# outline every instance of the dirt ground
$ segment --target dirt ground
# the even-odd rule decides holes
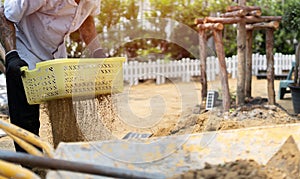
[[[174,81],[161,85],[156,85],[152,82],[147,82],[130,88],[126,88],[127,93],[120,94],[117,98],[117,109],[120,121],[114,121],[117,125],[106,124],[116,138],[120,138],[130,131],[136,132],[151,133],[155,136],[161,136],[219,130],[234,129],[248,127],[267,125],[281,124],[297,122],[297,117],[294,115],[290,92],[286,94],[284,99],[280,100],[276,98],[277,105],[273,106],[267,106],[267,80],[258,80],[254,77],[252,83],[252,93],[253,99],[249,101],[250,106],[241,108],[232,109],[233,112],[223,114],[222,109],[222,101],[217,101],[217,106],[212,110],[206,110],[201,102],[201,87],[200,83],[183,83]],[[209,83],[208,90],[213,90],[221,93],[221,81],[214,81]],[[236,79],[229,79],[230,89],[233,96],[236,88]],[[277,96],[278,90],[279,80],[275,80],[275,92]],[[246,111],[254,111],[250,116],[246,114]]]
[[[174,80],[170,80],[167,84],[157,85],[152,81],[147,81],[135,86],[125,85],[124,93],[112,95],[111,100],[116,113],[107,112],[100,115],[104,115],[111,120],[102,121],[105,127],[111,134],[112,138],[122,139],[129,132],[143,133],[150,134],[155,137],[160,136],[185,134],[208,131],[233,129],[257,126],[282,124],[299,122],[298,116],[294,114],[291,98],[291,94],[286,94],[284,99],[280,100],[276,98],[277,105],[273,106],[268,105],[267,100],[267,80],[263,79],[258,80],[253,76],[252,85],[252,93],[253,99],[249,100],[249,105],[237,108],[233,108],[227,113],[223,113],[222,108],[222,102],[218,100],[217,105],[213,110],[205,110],[201,98],[201,85],[199,82],[195,83],[185,83]],[[233,161],[233,162],[217,166],[207,165],[205,169],[209,173],[220,171],[220,167],[228,171],[232,166],[241,165],[242,169],[250,171],[254,168],[259,168],[258,164],[253,161]],[[41,109],[41,129],[40,134],[41,138],[50,143],[53,143],[51,127],[46,109],[42,104]],[[0,149],[13,150],[13,145],[11,140],[7,136],[0,138]],[[271,168],[272,172],[266,173],[258,173],[255,178],[263,178],[273,172],[274,176],[287,176],[278,178],[293,178],[286,175],[281,171],[275,172]],[[221,92],[221,82],[217,80],[208,83],[208,90],[212,90]],[[233,97],[236,87],[236,79],[229,79],[230,90]],[[277,97],[278,91],[279,80],[275,80],[275,92]],[[117,119],[111,119],[112,116],[117,116]],[[201,178],[212,178],[208,175]],[[85,140],[91,140],[88,135]],[[101,106],[101,111],[106,109]],[[82,130],[89,130],[89,128],[85,128]],[[225,179],[224,175],[219,177]],[[236,167],[234,171],[238,170]]]

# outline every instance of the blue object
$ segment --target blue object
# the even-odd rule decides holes
[[[289,72],[287,78],[285,80],[281,80],[279,86],[279,90],[278,94],[279,92],[278,96],[279,94],[279,99],[283,99],[285,94],[286,93],[290,93],[291,91],[287,89],[287,88],[290,83],[294,83],[294,80],[292,80],[292,74],[294,70],[295,66],[295,62],[292,62],[292,67]]]

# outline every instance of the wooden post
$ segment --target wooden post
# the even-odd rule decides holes
[[[266,51],[267,65],[267,69],[268,93],[268,101],[270,105],[275,105],[275,99],[274,82],[274,78],[275,80],[274,73],[274,61],[273,50],[274,38],[273,33],[274,35],[274,29],[270,28],[269,28],[267,29],[266,30]]]
[[[213,30],[214,37],[217,54],[220,68],[220,77],[222,85],[222,89],[223,107],[224,111],[229,111],[230,107],[230,97],[228,80],[228,76],[225,59],[225,55],[224,46],[222,40],[222,31],[218,30]]]
[[[239,23],[238,21],[237,40],[237,55],[238,59],[237,84],[237,90],[236,103],[237,105],[241,105],[244,104],[245,96],[245,67],[246,55],[245,51],[246,45],[246,23],[244,19],[240,19],[242,20]],[[246,1],[244,0],[239,0],[239,6],[244,6],[246,5]]]
[[[202,103],[201,104],[206,101],[207,93],[207,76],[206,69],[207,49],[207,40],[206,31],[200,29],[199,32],[199,42],[200,60],[201,78],[200,82],[201,82],[202,89],[201,94]]]
[[[245,86],[245,97],[251,98],[249,97],[253,96],[251,95],[252,87],[252,37],[253,31],[251,30],[247,30],[246,45],[246,69]]]
[[[237,38],[237,55],[238,59],[237,84],[237,90],[236,103],[237,105],[241,105],[244,104],[245,96],[245,67],[246,55],[245,51],[246,45],[246,23],[243,21],[238,23]]]
[[[269,104],[275,104],[274,81],[274,59],[272,50],[273,50],[273,31],[279,27],[279,22],[283,18],[280,16],[261,16],[261,8],[256,6],[246,6],[246,0],[238,0],[238,6],[229,6],[226,13],[221,15],[224,17],[208,17],[195,19],[195,24],[197,24],[199,29],[209,29],[214,31],[215,41],[221,39],[218,39],[220,35],[219,33],[220,29],[218,30],[215,28],[217,23],[226,24],[237,24],[238,26],[237,34],[238,60],[237,85],[236,94],[237,92],[236,103],[238,105],[242,105],[245,101],[245,96],[251,97],[252,68],[252,36],[253,30],[258,29],[267,29],[267,38],[266,42],[267,46],[268,70],[268,86]],[[217,50],[218,56],[220,64],[223,57],[219,55],[223,53]],[[226,90],[226,86],[222,89]],[[224,104],[224,110],[226,104],[222,103]],[[224,47],[219,47],[220,49]],[[220,75],[224,77],[223,74]],[[246,42],[248,45],[247,47]]]

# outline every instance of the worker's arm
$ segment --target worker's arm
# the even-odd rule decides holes
[[[14,23],[13,24],[10,20],[9,22],[4,15],[4,10],[1,6],[0,8],[0,32],[1,30],[0,37],[0,41],[3,47],[4,47],[5,53],[10,52],[8,51],[15,50],[16,48],[16,39]]]
[[[97,33],[93,17],[92,16],[88,16],[88,17],[84,22],[79,29],[79,32],[82,39],[86,44],[89,44],[97,35]]]
[[[15,28],[13,23],[7,20],[4,14],[4,8],[2,7],[0,7],[0,34],[1,52],[1,58],[3,61],[3,63],[0,63],[0,71],[3,73],[5,73],[5,65],[6,53],[16,49],[16,43]]]
[[[5,58],[3,59],[5,64],[5,69],[1,65],[1,71],[7,73],[5,74],[10,74],[17,77],[21,74],[20,67],[29,65],[26,62],[20,58],[17,51],[16,50],[16,39],[14,23],[10,22],[12,21],[7,20],[4,14],[4,10],[1,6],[0,9],[0,37],[0,41],[2,46],[3,46],[5,52]]]
[[[81,38],[88,46],[93,53],[92,52],[92,57],[104,58],[105,56],[105,55],[101,46],[100,42],[96,39],[97,35],[97,33],[95,23],[93,17],[94,16],[88,16],[88,17],[84,22],[79,29],[79,31]]]
[[[44,0],[37,0],[33,1],[25,0],[16,0],[14,1],[5,1],[4,3],[4,7],[0,7],[0,41],[6,52],[7,53],[12,50],[16,50],[16,39],[14,23],[18,23],[23,17],[31,14],[41,7],[42,7],[42,5],[46,3]]]

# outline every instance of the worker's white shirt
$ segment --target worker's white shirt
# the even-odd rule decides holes
[[[77,30],[89,15],[96,15],[100,13],[100,0],[81,0],[78,5],[74,0],[5,0],[4,5],[4,13],[7,19],[13,22],[15,22],[17,31],[16,30],[17,40],[17,50],[21,58],[25,60],[29,65],[29,69],[35,68],[35,63],[56,58],[62,58],[67,57],[65,43],[66,37],[72,32]]]

